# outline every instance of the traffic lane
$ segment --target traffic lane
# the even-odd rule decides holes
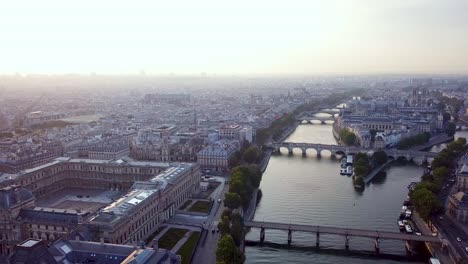
[[[465,248],[468,246],[468,244],[466,240],[459,242],[457,240],[457,235],[461,233],[459,230],[452,225],[446,222],[447,220],[444,221],[436,220],[437,227],[442,229],[444,234],[451,244],[460,255],[464,258],[468,258],[468,253]],[[463,234],[465,233],[461,232]]]

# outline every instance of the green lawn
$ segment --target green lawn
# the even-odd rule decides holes
[[[163,227],[158,227],[158,229],[154,232],[147,238],[145,242],[146,242],[146,246],[147,245],[162,231],[165,227],[165,226]]]
[[[170,250],[174,247],[177,242],[189,231],[185,229],[174,228],[170,228],[158,241],[158,245],[160,248],[164,248]]]
[[[209,213],[211,206],[212,202],[206,201],[197,201],[193,206],[188,209],[188,211],[197,212],[205,213]]]
[[[193,201],[193,200],[190,199],[188,200],[178,209],[183,210]]]
[[[200,236],[200,232],[193,232],[186,242],[184,244],[179,250],[176,254],[181,255],[182,259],[182,264],[189,264],[198,240]]]

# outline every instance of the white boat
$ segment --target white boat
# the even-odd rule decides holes
[[[347,155],[346,165],[347,163],[348,167],[349,165],[353,165],[353,155]]]
[[[405,225],[405,231],[408,233],[412,234],[413,232],[413,231],[410,225]]]
[[[347,172],[346,168],[341,168],[340,171],[340,175],[346,175]]]
[[[346,175],[351,176],[353,173],[353,167],[352,166],[348,166],[346,169]]]
[[[399,220],[398,223],[399,228],[400,230],[404,230],[405,229],[405,225],[404,225],[403,221]]]

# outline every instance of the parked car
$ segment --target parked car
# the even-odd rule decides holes
[[[219,203],[221,203],[221,199],[219,197],[218,202]]]
[[[457,237],[456,240],[459,242],[463,241],[460,239],[462,238]]]

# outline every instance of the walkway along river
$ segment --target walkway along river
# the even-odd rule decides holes
[[[419,167],[411,165],[403,166],[393,165],[386,169],[387,175],[375,177],[363,192],[355,191],[351,177],[339,175],[339,160],[331,160],[324,150],[321,159],[316,159],[314,150],[309,150],[306,157],[302,157],[302,152],[298,150],[290,157],[285,150],[282,155],[273,155],[263,175],[261,186],[263,196],[255,212],[254,221],[276,222],[366,229],[399,232],[396,221],[407,192],[406,186],[413,181],[419,180],[423,170]],[[291,249],[275,247],[270,244],[263,246],[246,246],[246,263],[382,263],[381,259],[361,255],[354,255],[350,259],[344,251],[344,238],[334,235],[324,235],[320,237],[320,251]],[[333,126],[326,124],[301,124],[286,140],[292,142],[302,142],[332,144],[337,144],[331,132]],[[405,256],[405,242],[384,239],[381,243],[381,253]],[[375,242],[371,239],[352,237],[350,241],[350,251],[372,252]],[[299,233],[292,233],[294,246],[315,247],[315,234]],[[266,241],[287,245],[287,231],[266,230]],[[259,241],[259,229],[253,229],[246,235],[246,240]],[[386,259],[384,263],[402,263]]]

